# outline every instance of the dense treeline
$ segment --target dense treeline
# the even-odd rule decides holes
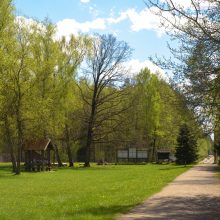
[[[73,166],[78,150],[85,155],[85,165],[89,166],[90,160],[107,159],[112,156],[105,153],[115,148],[125,146],[140,146],[150,149],[150,159],[154,161],[156,149],[161,148],[167,148],[174,150],[180,125],[185,122],[191,127],[193,132],[202,137],[202,130],[195,120],[192,113],[186,105],[184,96],[172,88],[169,84],[147,69],[143,69],[140,73],[133,77],[128,78],[127,71],[123,64],[130,56],[131,50],[125,42],[119,41],[113,36],[97,35],[93,37],[79,35],[57,40],[55,36],[56,28],[48,19],[43,22],[34,22],[28,25],[20,18],[15,18],[11,1],[3,0],[0,4],[0,119],[1,151],[10,153],[14,172],[19,174],[21,161],[22,149],[26,141],[43,138],[50,138],[55,144],[56,156],[61,167],[61,160],[69,160],[69,166]]]
[[[179,45],[169,45],[170,52],[172,53],[172,59],[157,59],[156,63],[162,66],[162,68],[171,70],[175,77],[175,82],[178,87],[181,82],[182,86],[182,91],[187,98],[188,103],[200,120],[207,132],[214,134],[214,142],[215,160],[217,163],[217,159],[220,152],[220,66],[219,62],[220,46],[220,13],[219,15],[220,5],[219,0],[202,0],[192,0],[188,2],[188,4],[179,3],[173,0],[166,0],[162,1],[152,0],[147,0],[146,3],[149,8],[158,10],[153,10],[160,20],[162,25],[166,27],[166,33]]]

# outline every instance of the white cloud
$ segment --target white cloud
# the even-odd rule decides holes
[[[108,18],[107,19],[108,23],[111,24],[116,24],[121,22],[122,21],[127,19],[128,17],[126,13],[127,12],[122,12],[119,17],[115,18],[112,17]]]
[[[57,23],[57,37],[66,36],[68,36],[72,34],[77,35],[78,35],[79,32],[86,33],[87,33],[92,30],[102,30],[106,29],[106,26],[105,19],[97,18],[97,19],[90,21],[83,22],[79,22],[74,19],[65,19]]]
[[[95,5],[94,7],[90,6],[89,9],[90,14],[92,14],[94,18],[93,20],[82,22],[80,22],[74,19],[66,19],[62,20],[57,23],[57,37],[65,36],[67,37],[72,34],[76,35],[80,32],[83,33],[87,33],[93,30],[104,30],[108,28],[111,32],[116,33],[116,32],[111,25],[117,24],[125,20],[129,20],[131,23],[130,27],[131,31],[136,32],[143,30],[154,30],[160,38],[163,33],[165,33],[165,29],[169,30],[168,29],[169,25],[165,21],[165,25],[161,25],[160,18],[151,12],[157,12],[157,7],[145,8],[143,10],[139,11],[133,8],[127,9],[126,11],[122,11],[118,16],[114,16],[115,12],[115,8],[110,9],[110,17],[104,18],[96,18],[99,13]],[[181,7],[188,8],[192,7],[191,0],[184,0],[184,4],[182,0],[173,0],[175,4],[179,5]],[[173,17],[167,11],[163,15],[170,20],[173,20]],[[31,19],[25,18],[25,23],[30,24],[35,20]],[[207,8],[207,1],[201,1],[200,4],[205,7],[205,2]],[[185,19],[181,19],[176,21],[182,24],[187,21],[183,20]],[[81,3],[86,3],[90,2],[90,0],[80,0]],[[160,0],[160,2],[164,2],[167,0]],[[18,19],[19,21],[19,16]]]
[[[134,9],[130,9],[126,12],[132,24],[131,26],[131,30],[136,32],[142,30],[148,30],[152,29],[156,31],[157,33],[161,34],[162,30],[163,31],[160,26],[160,22],[159,18],[155,15],[147,8],[145,8],[145,9],[139,12],[139,13],[135,10]],[[153,10],[153,8],[150,9]]]
[[[132,8],[122,12],[120,14],[118,17],[114,18],[113,17],[107,18],[107,22],[110,24],[116,24],[128,19],[131,23],[131,31],[137,32],[143,30],[153,30],[157,32],[158,36],[161,36],[165,31],[163,27],[161,27],[160,23],[160,19],[156,15],[151,12],[156,10],[155,6],[150,9],[146,8],[140,11],[139,12]]]
[[[94,17],[98,17],[99,13],[100,14],[99,10],[96,9],[96,6],[92,7],[91,5],[89,8],[89,13]]]
[[[107,18],[107,22],[110,24],[116,24],[128,19],[131,23],[131,31],[137,32],[143,30],[154,30],[157,34],[159,37],[166,32],[166,30],[172,31],[172,26],[167,21],[163,19],[162,21],[159,16],[155,15],[159,12],[159,9],[155,7],[150,7],[152,8],[144,8],[143,10],[139,11],[133,8],[131,8],[121,12],[118,17],[113,17]],[[178,7],[187,10],[194,7],[192,4],[191,0],[173,0],[174,4]],[[167,12],[162,12],[163,16],[168,20],[172,21],[175,19],[174,18],[171,13]],[[207,8],[211,3],[207,1],[198,1],[200,8]],[[180,25],[184,24],[186,21],[186,19],[182,17],[180,19],[176,19],[176,22]],[[167,1],[165,0],[160,0],[162,3]]]
[[[140,71],[142,69],[146,68],[150,69],[151,72],[155,74],[159,77],[167,81],[168,81],[168,79],[167,75],[166,75],[164,70],[163,70],[159,67],[153,63],[149,60],[146,60],[142,62],[140,60],[136,59],[132,59],[132,60],[126,62],[125,66],[129,69],[129,73],[133,76],[133,75],[137,75]]]
[[[91,1],[89,0],[80,0],[81,3],[89,3]]]
[[[68,36],[71,34],[78,34],[78,32],[87,33],[92,30],[103,30],[110,27],[111,25],[120,23],[121,22],[125,20],[129,20],[131,22],[131,26],[130,27],[131,31],[137,32],[141,30],[155,30],[159,37],[164,33],[165,33],[165,28],[160,26],[160,20],[157,16],[152,13],[153,10],[157,10],[153,6],[150,11],[148,8],[146,8],[140,11],[136,11],[136,10],[132,8],[121,12],[118,17],[113,17],[114,11],[112,8],[111,12],[111,16],[106,18],[97,18],[91,21],[79,22],[74,19],[65,19],[57,23],[58,36]],[[97,10],[93,7],[89,7],[89,11],[94,17],[98,17]]]

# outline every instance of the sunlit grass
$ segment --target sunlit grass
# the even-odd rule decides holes
[[[23,173],[19,176],[15,176],[10,173],[10,169],[8,165],[0,164],[0,219],[8,220],[15,219],[23,220],[24,219],[34,219],[38,220],[45,219],[49,220],[56,219],[92,220],[114,219],[117,214],[125,212],[159,190],[178,175],[187,170],[188,167],[169,165],[142,165],[94,166],[90,168],[74,168],[76,169],[64,168],[53,172],[27,173]]]

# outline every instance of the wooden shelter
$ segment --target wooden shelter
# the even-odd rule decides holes
[[[163,162],[169,162],[170,160],[170,152],[171,154],[170,150],[166,149],[158,149],[157,152],[157,162],[160,162],[158,163]]]
[[[37,140],[26,142],[23,148],[25,156],[25,169],[28,171],[33,171],[50,170],[51,168],[51,150],[54,150],[54,146],[51,141],[50,139],[39,139]]]

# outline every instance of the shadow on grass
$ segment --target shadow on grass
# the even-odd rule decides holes
[[[65,212],[65,215],[68,217],[72,217],[72,219],[76,219],[75,216],[79,217],[79,219],[84,217],[85,216],[92,215],[94,218],[94,220],[96,216],[98,218],[102,217],[104,219],[112,219],[113,217],[113,216],[125,213],[132,209],[135,205],[135,204],[131,205],[119,205],[107,206],[109,207],[102,206],[87,208],[76,211],[69,211]],[[59,216],[62,217],[64,216]]]
[[[75,171],[73,170],[82,171],[103,171],[101,170],[106,171],[111,171],[120,170],[124,170],[123,166],[113,165],[99,165],[101,166],[96,165],[95,166],[87,167],[81,166],[77,167],[73,167],[61,168],[62,170],[71,170]],[[56,169],[59,170],[60,168]],[[126,166],[128,165],[123,165]]]
[[[12,172],[12,165],[9,163],[0,163],[0,178],[4,177],[5,178],[9,178],[13,176],[19,176]],[[21,164],[21,173],[27,173],[27,171],[25,171],[25,168],[23,164]],[[33,173],[35,173],[34,171]]]
[[[12,172],[12,166],[8,165],[1,165],[0,168],[0,178],[3,179],[1,178],[7,179],[12,177],[16,175]]]
[[[12,166],[8,164],[3,164],[5,165],[0,165],[0,170],[5,171],[11,171],[12,170]]]
[[[185,166],[183,165],[174,165],[176,164],[172,165],[171,167],[166,167],[158,169],[161,170],[170,170],[181,169],[185,168],[183,169],[187,168],[191,168],[194,166],[190,165]]]

